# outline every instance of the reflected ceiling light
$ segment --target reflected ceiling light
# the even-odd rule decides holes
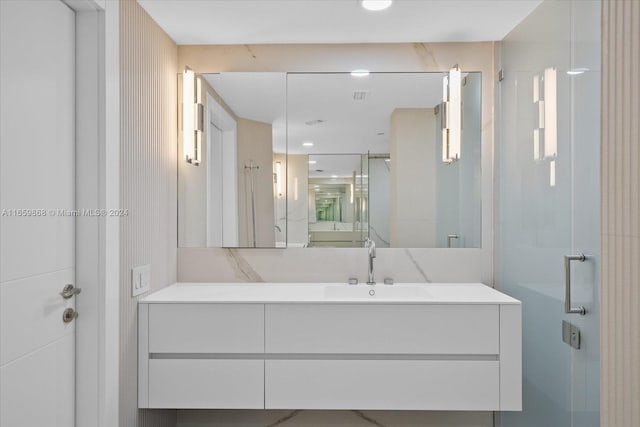
[[[584,73],[590,70],[587,68],[573,68],[575,69],[568,70],[566,73],[569,75],[579,75]]]
[[[351,76],[356,77],[365,77],[370,75],[370,71],[366,69],[357,69],[350,72]]]
[[[195,73],[187,66],[182,74],[182,85],[183,99],[182,106],[183,156],[187,163],[199,166],[201,159],[202,134],[204,126],[204,106],[202,102],[202,82],[200,78],[196,78]]]
[[[391,0],[361,0],[360,3],[363,8],[372,11],[378,11],[383,10],[388,8],[392,5],[393,1]]]
[[[314,142],[310,141],[305,141],[301,144],[306,147],[310,147],[314,146]]]
[[[313,160],[309,160],[308,163],[312,165],[317,163],[317,161]]]
[[[331,178],[335,178],[334,179],[339,177],[337,176],[339,175],[331,175]]]
[[[456,65],[450,70],[448,75],[443,78],[443,104],[441,120],[442,120],[442,161],[449,164],[460,159],[461,155],[461,127],[462,123],[461,94],[461,69]]]
[[[385,162],[390,162],[390,158],[386,158],[388,159],[385,159]]]

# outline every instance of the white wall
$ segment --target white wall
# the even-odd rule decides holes
[[[239,219],[239,242],[241,247],[253,247],[253,220],[250,170],[247,168],[252,160],[258,168],[253,170],[254,180],[255,223],[256,237],[256,247],[275,247],[275,235],[273,171],[272,124],[242,118],[238,118],[238,142],[237,161],[239,198],[238,203]]]
[[[403,248],[435,247],[436,239],[436,182],[435,117],[432,109],[410,109],[403,108],[394,110],[391,116],[390,144],[391,162],[391,194],[390,239],[391,247]],[[399,164],[403,165],[402,169],[394,166]]]
[[[288,244],[301,245],[308,243],[309,202],[308,201],[309,194],[308,187],[308,155],[287,155],[287,198],[286,202],[287,206],[287,240]],[[296,201],[296,180],[298,188]]]
[[[369,171],[368,175],[369,191],[369,217],[370,237],[376,244],[378,248],[390,247],[390,215],[391,205],[390,201],[391,181],[391,176],[390,163],[383,158],[369,158]],[[350,194],[346,194],[344,198],[345,213],[348,217],[352,207],[350,203]],[[346,191],[350,192],[350,188]]]

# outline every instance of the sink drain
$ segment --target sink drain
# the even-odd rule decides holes
[[[369,293],[370,296],[374,296],[375,294],[375,290],[370,290]]]

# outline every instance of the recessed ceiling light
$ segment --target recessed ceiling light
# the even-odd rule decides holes
[[[370,72],[369,70],[365,69],[357,69],[350,72],[351,76],[356,77],[364,77],[369,76]]]
[[[314,142],[310,141],[305,141],[301,144],[306,147],[310,147],[314,146]]]
[[[383,10],[388,8],[392,5],[393,1],[391,0],[361,0],[361,6],[366,9],[372,11],[378,11]]]
[[[332,175],[331,178],[338,178],[338,175]]]
[[[311,164],[315,164],[318,162],[314,160],[309,160],[308,163]]]
[[[569,75],[577,75],[582,74],[587,71],[589,71],[589,69],[587,68],[574,68],[576,69],[568,70],[566,73]]]

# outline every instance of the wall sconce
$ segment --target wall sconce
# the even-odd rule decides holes
[[[189,163],[197,166],[201,163],[202,136],[204,125],[204,106],[202,100],[202,80],[198,77],[196,78],[194,73],[190,68],[186,67],[183,73],[183,92],[182,115],[183,141],[183,155],[185,160]]]
[[[282,171],[281,162],[276,160],[275,165],[274,181],[276,188],[276,196],[277,198],[281,198],[283,197],[282,186]]]
[[[451,163],[460,159],[461,155],[461,126],[462,122],[461,93],[461,71],[457,65],[449,71],[449,75],[443,78],[443,105],[441,118],[442,120],[442,148],[443,162],[447,163]]]

